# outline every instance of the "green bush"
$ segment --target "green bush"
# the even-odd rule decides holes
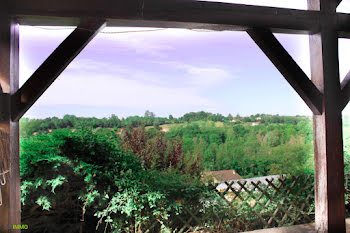
[[[180,223],[170,220],[182,211],[181,203],[188,202],[194,203],[199,200],[203,186],[199,181],[172,168],[164,170],[152,170],[144,169],[137,157],[122,150],[116,132],[108,130],[97,130],[85,129],[83,130],[56,130],[51,133],[34,136],[22,139],[21,148],[21,156],[22,200],[23,206],[22,217],[24,222],[31,226],[31,232],[76,232],[81,229],[85,232],[94,232],[97,226],[97,232],[141,232],[150,228],[155,231],[170,229]]]

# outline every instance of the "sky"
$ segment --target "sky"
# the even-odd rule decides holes
[[[81,116],[109,117],[112,113],[120,117],[135,115],[143,115],[147,109],[159,116],[171,115],[178,117],[188,112],[199,111],[234,115],[239,114],[243,116],[259,113],[287,115],[311,115],[311,112],[301,99],[277,70],[245,32],[213,32],[204,30],[136,28],[113,28],[107,27],[92,40],[24,116],[29,118],[61,117],[66,114]],[[74,28],[20,26],[20,85],[24,83],[39,66],[68,35],[72,32]],[[308,76],[310,76],[308,37],[303,35],[274,34]],[[302,9],[306,9],[306,0],[223,0],[222,2],[240,3]],[[341,80],[350,69],[350,61],[345,53],[350,47],[348,40],[341,38],[339,46],[340,74]],[[338,12],[350,12],[350,0],[344,0],[338,8]],[[345,115],[350,115],[350,106],[343,111]]]

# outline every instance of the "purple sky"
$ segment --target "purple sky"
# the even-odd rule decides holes
[[[102,117],[114,114],[119,116],[142,115],[147,109],[159,116],[180,116],[189,111],[204,111],[245,115],[260,113],[287,115],[307,115],[312,114],[303,102],[245,32],[216,32],[169,29],[157,31],[121,33],[107,33],[141,30],[155,30],[151,28],[105,28],[69,66],[30,110],[24,116],[39,118],[69,114]],[[20,81],[22,84],[73,29],[55,28],[41,28],[22,26],[20,40]],[[275,35],[309,76],[308,36],[277,34]],[[350,47],[348,40],[340,40],[340,73],[343,78],[350,67],[350,59],[346,59],[346,52]],[[295,0],[293,5],[281,5],[281,1],[270,0],[257,2],[281,7],[286,6],[304,10],[306,1]],[[350,8],[349,1],[345,0],[340,7],[343,12]],[[350,113],[350,109],[346,108],[345,113]]]

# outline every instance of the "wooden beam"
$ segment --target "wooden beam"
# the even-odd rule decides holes
[[[149,0],[145,1],[135,0],[73,0],[11,0],[9,2],[11,9],[11,14],[17,17],[22,24],[48,25],[55,24],[73,24],[78,19],[82,17],[97,17],[106,18],[109,26],[126,26],[142,21],[150,26],[158,27],[160,24],[164,27],[171,27],[175,25],[183,27],[192,24],[192,28],[196,28],[197,23],[202,28],[212,29],[214,25],[218,25],[229,30],[234,26],[235,30],[243,30],[254,27],[264,27],[269,28],[274,32],[306,33],[319,31],[319,24],[320,14],[316,11],[311,11],[247,5],[187,0]],[[53,22],[52,17],[58,17],[65,18],[58,21]]]
[[[338,43],[338,37],[335,23],[337,18],[335,12],[334,2],[327,0],[308,0],[308,8],[311,10],[320,10],[323,15],[321,22],[322,32],[309,36],[310,49],[312,81],[323,94],[322,109],[322,115],[313,115],[314,135],[315,171],[315,209],[316,231],[323,233],[345,233],[345,210],[344,187],[344,173],[343,150],[341,103],[341,92],[339,78]]]
[[[139,20],[123,19],[108,19],[107,22],[107,26],[114,27],[143,27],[150,28],[148,27],[163,28],[172,28],[195,29],[201,29],[217,31],[244,31],[248,28],[246,27],[231,25],[210,24],[200,23],[190,23],[170,21]],[[75,18],[52,17],[38,16],[30,16],[22,15],[17,17],[18,20],[21,25],[40,26],[77,26],[79,23],[79,19]],[[300,34],[305,34],[306,32],[295,31],[295,33]]]
[[[338,32],[338,36],[341,38],[350,38],[350,14],[342,13],[337,13],[336,16],[336,20],[335,20],[337,27],[336,25],[336,29]]]
[[[314,114],[319,115],[322,111],[322,95],[312,82],[283,47],[275,37],[272,32],[266,29],[252,29],[247,31],[250,36],[270,60],[304,101]]]
[[[67,37],[45,61],[13,96],[12,120],[18,121],[25,113],[65,69],[70,63],[83,49],[98,33],[105,25],[105,20],[93,20],[88,20],[84,21]]]
[[[12,122],[9,115],[11,106],[9,96],[14,93],[18,89],[19,71],[19,27],[17,23],[10,19],[9,15],[8,15],[2,11],[0,14],[0,86],[3,93],[0,96],[0,107],[1,111],[0,126],[0,178],[2,182],[6,181],[5,185],[0,185],[2,196],[2,204],[0,207],[0,232],[19,232],[18,230],[8,229],[15,225],[20,224],[21,209],[20,198],[20,184],[19,161],[19,127],[18,122]]]
[[[341,110],[345,110],[344,109],[348,103],[350,99],[350,71],[349,71],[341,83],[341,94],[342,98],[341,103]]]

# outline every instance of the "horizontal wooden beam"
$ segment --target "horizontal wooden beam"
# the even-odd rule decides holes
[[[266,29],[253,29],[246,31],[250,36],[270,60],[280,72],[299,95],[305,102],[314,114],[318,115],[322,114],[322,95],[321,93],[307,76],[283,47],[275,37],[272,32]]]
[[[13,98],[12,115],[11,113],[12,120],[16,121],[20,119],[24,114],[36,101],[55,80],[64,70],[70,63],[98,33],[105,25],[105,20],[97,20],[84,20],[56,49],[23,85],[12,97]]]
[[[145,20],[123,19],[107,19],[107,26],[114,27],[143,27],[147,28],[151,27],[160,28],[172,28],[195,29],[201,29],[217,31],[247,31],[248,27],[233,25],[212,24],[204,23],[191,23],[187,22],[165,21]],[[35,16],[21,15],[17,17],[21,25],[40,26],[77,26],[80,18],[69,18],[46,16]],[[292,33],[299,34],[306,34],[306,31],[297,31],[297,30]]]
[[[341,83],[341,95],[342,99],[341,106],[341,110],[343,110],[346,106],[348,103],[350,99],[350,71],[349,71],[346,76]]]
[[[70,25],[75,23],[78,18],[85,17],[97,17],[106,18],[109,26],[126,26],[136,24],[156,27],[160,26],[165,27],[197,27],[211,29],[218,27],[224,30],[244,30],[257,27],[265,27],[269,28],[274,32],[303,33],[315,32],[319,31],[320,12],[259,6],[250,6],[246,5],[188,0],[149,0],[145,1],[135,0],[73,0],[11,0],[9,2],[11,14],[19,19],[21,24],[40,25]],[[57,17],[62,19],[57,21]],[[51,20],[56,17],[56,21]]]
[[[336,29],[338,33],[338,37],[343,38],[350,38],[350,14],[342,13],[337,13],[336,15],[337,19],[336,20],[337,22]]]

